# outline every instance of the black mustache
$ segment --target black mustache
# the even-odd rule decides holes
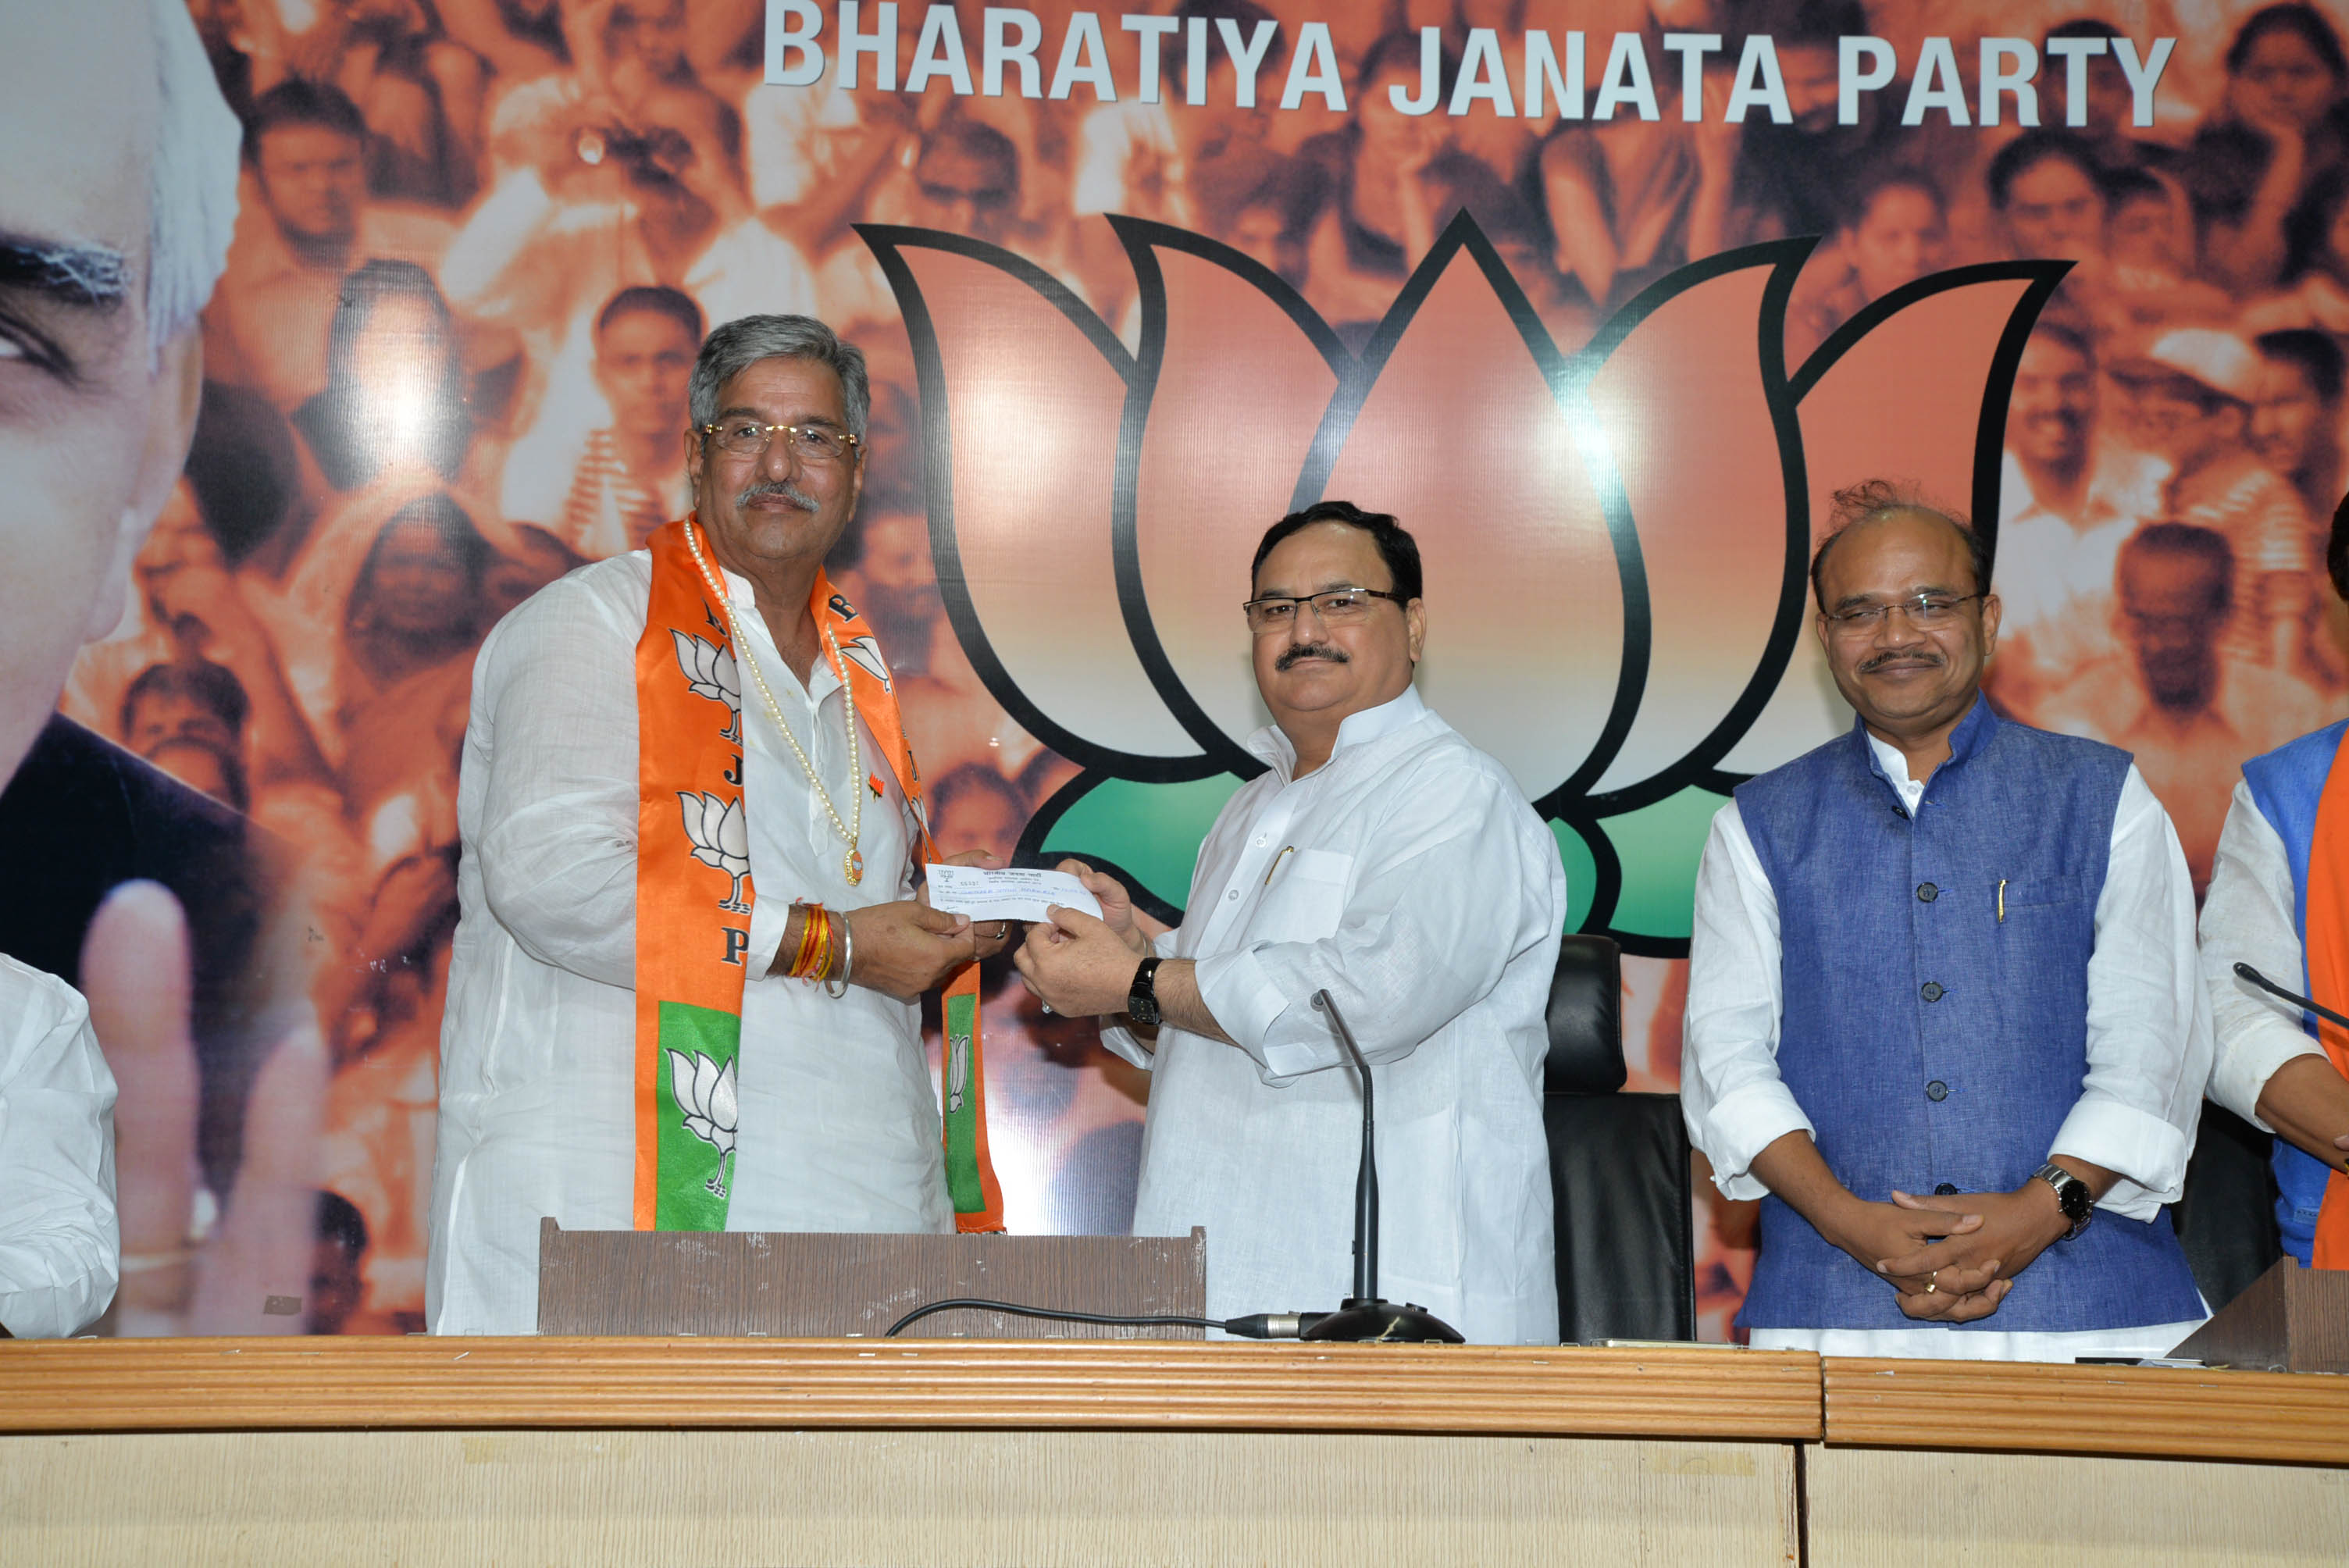
[[[779,496],[801,510],[811,511],[817,510],[817,501],[797,487],[786,481],[765,481],[747,488],[734,499],[739,511],[756,500],[770,495]]]
[[[1858,674],[1871,674],[1894,664],[1911,664],[1926,667],[1940,667],[1947,662],[1940,655],[1910,650],[1899,650],[1878,655],[1864,662],[1858,667]]]
[[[1336,645],[1328,644],[1297,645],[1284,651],[1276,662],[1276,672],[1286,672],[1298,663],[1309,658],[1319,658],[1340,665],[1350,663],[1349,656]]]

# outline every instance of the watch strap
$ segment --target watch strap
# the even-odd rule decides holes
[[[1138,1025],[1154,1027],[1162,1022],[1154,990],[1154,975],[1163,959],[1155,955],[1141,960],[1131,984],[1127,1002],[1127,1015]]]

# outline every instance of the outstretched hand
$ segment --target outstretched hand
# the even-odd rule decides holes
[[[1075,877],[1102,907],[1102,921],[1138,956],[1146,958],[1152,951],[1150,934],[1143,929],[1129,891],[1115,878],[1093,869],[1080,860],[1065,859],[1054,869]],[[1047,940],[1062,940],[1056,932]]]
[[[1028,988],[1057,1012],[1073,1016],[1123,1014],[1142,954],[1106,921],[1057,905],[1047,907],[1048,922],[1032,925],[1014,961]]]
[[[854,950],[850,983],[909,1002],[936,988],[974,958],[975,938],[968,918],[934,910],[918,898],[846,911]]]

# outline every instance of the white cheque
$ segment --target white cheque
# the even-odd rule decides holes
[[[926,867],[931,904],[939,911],[965,915],[975,922],[1016,920],[1041,923],[1048,904],[1075,910],[1099,918],[1102,912],[1097,901],[1072,874],[1050,870],[1009,868],[997,870],[932,863]]]

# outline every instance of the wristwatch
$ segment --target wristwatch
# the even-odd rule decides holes
[[[1162,1021],[1154,989],[1154,974],[1162,961],[1158,956],[1152,956],[1142,961],[1135,973],[1129,990],[1126,1011],[1134,1023],[1145,1026],[1155,1026]]]
[[[2047,1182],[2056,1194],[2062,1212],[2071,1225],[2062,1239],[2067,1242],[2080,1235],[2089,1224],[2094,1210],[2094,1198],[2087,1185],[2078,1178],[2056,1164],[2049,1161],[2033,1172],[2034,1178]]]

